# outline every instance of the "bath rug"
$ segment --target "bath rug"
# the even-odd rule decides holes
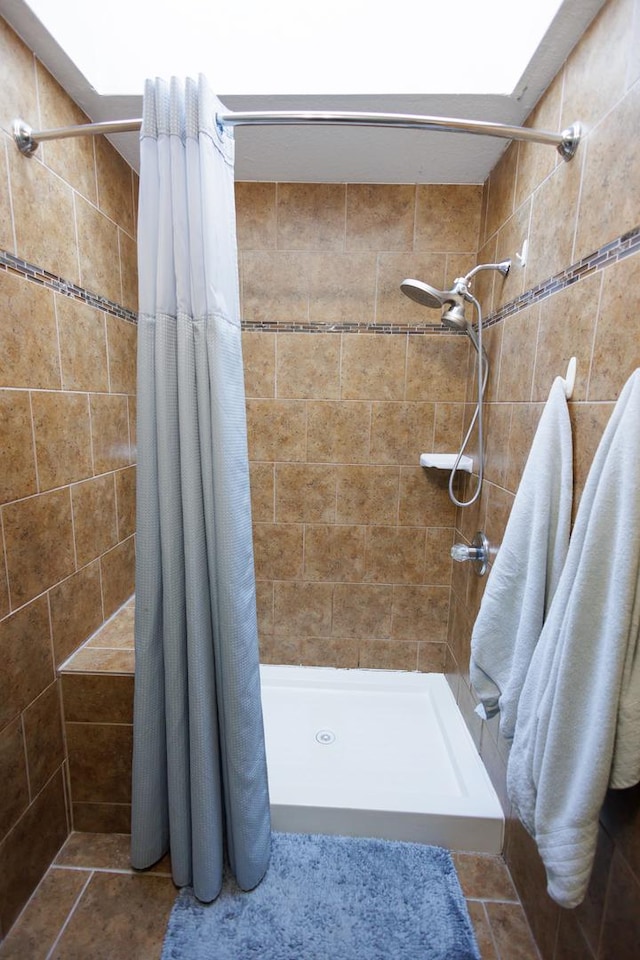
[[[170,914],[161,960],[481,960],[450,852],[441,848],[414,843],[334,836],[273,833],[271,864],[261,884],[251,892],[242,892],[227,874],[219,898],[209,905],[198,902],[189,887],[182,889]]]

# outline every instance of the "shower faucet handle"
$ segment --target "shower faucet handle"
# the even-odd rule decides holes
[[[451,549],[451,557],[458,562],[472,561],[474,564],[474,570],[479,576],[483,576],[487,571],[489,559],[489,543],[484,532],[478,532],[474,537],[471,546],[463,543],[454,544]]]

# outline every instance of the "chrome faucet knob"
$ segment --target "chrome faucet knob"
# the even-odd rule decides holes
[[[478,532],[474,537],[471,546],[463,543],[454,544],[451,549],[451,557],[458,562],[472,561],[474,564],[474,570],[479,576],[483,576],[488,568],[489,556],[489,543],[484,533]]]

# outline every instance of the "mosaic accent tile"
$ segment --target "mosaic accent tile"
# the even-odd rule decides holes
[[[546,279],[505,304],[485,319],[484,326],[489,327],[533,304],[541,301],[606,267],[640,251],[640,225],[612,241],[558,273]],[[327,333],[426,335],[461,335],[441,324],[422,324],[359,322],[342,322],[338,323],[270,321],[266,320],[243,320],[241,326],[244,331]],[[96,296],[83,288],[21,259],[6,251],[0,249],[0,270],[20,275],[29,280],[73,299],[82,301],[116,317],[137,323],[138,314],[106,298]]]
[[[17,274],[30,281],[53,290],[72,299],[81,301],[99,309],[108,314],[137,324],[137,314],[106,298],[95,295],[81,287],[12,254],[4,250],[0,250],[0,269],[10,273]]]

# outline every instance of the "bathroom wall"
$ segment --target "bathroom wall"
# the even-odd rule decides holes
[[[441,671],[444,665],[455,513],[445,488],[449,477],[419,468],[421,451],[457,451],[461,439],[469,348],[468,338],[443,332],[438,312],[414,304],[400,293],[399,284],[407,276],[427,278],[437,287],[470,269],[475,262],[481,215],[481,186],[237,183],[237,203],[248,420],[261,654],[263,662]]]
[[[133,590],[134,517],[135,311],[136,307],[135,186],[132,171],[105,141],[88,139],[45,144],[31,160],[19,155],[9,134],[12,118],[22,116],[37,129],[85,122],[83,116],[9,28],[0,20],[0,507],[2,530],[0,577],[0,938],[10,925],[69,831],[65,795],[66,762],[55,668],[120,606]]]
[[[640,4],[631,0],[611,0],[591,26],[529,119],[530,126],[558,130],[580,119],[587,131],[576,158],[567,164],[546,147],[512,144],[485,184],[479,260],[513,257],[527,237],[531,248],[525,269],[515,266],[506,281],[492,276],[482,284],[483,299],[495,311],[486,335],[493,368],[489,388],[486,485],[478,508],[458,512],[457,537],[469,539],[477,529],[484,529],[493,545],[499,545],[542,407],[555,375],[564,375],[569,357],[577,356],[577,382],[570,408],[574,439],[575,500],[577,504],[594,452],[623,384],[640,362],[640,169],[637,132],[640,115]],[[640,788],[610,793],[602,813],[597,859],[586,901],[575,911],[563,911],[546,895],[544,873],[534,843],[516,819],[509,818],[505,855],[545,960],[628,960],[637,957],[640,940]],[[504,783],[508,750],[493,721],[484,725],[473,713],[474,700],[468,685],[469,637],[485,584],[462,564],[454,569],[449,639],[453,660],[446,666],[469,726],[509,815]],[[604,564],[609,546],[600,544]]]

